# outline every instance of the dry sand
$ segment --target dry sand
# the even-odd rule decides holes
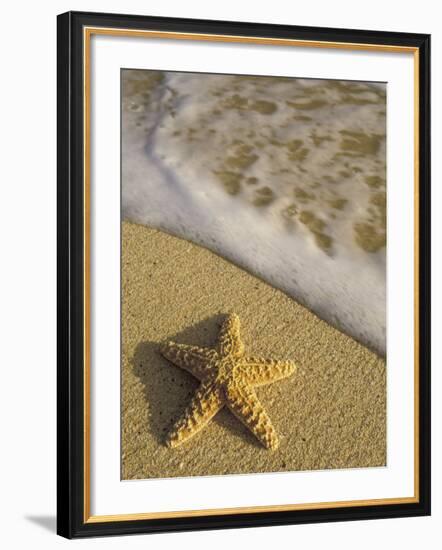
[[[122,479],[160,478],[242,473],[384,466],[386,462],[386,376],[385,361],[366,348],[335,329],[283,293],[205,249],[157,230],[124,222],[122,234]],[[215,343],[223,314],[234,310],[241,318],[243,339],[247,354],[294,360],[299,367],[291,378],[258,388],[257,392],[280,437],[280,447],[275,451],[266,450],[242,424],[225,408],[206,427],[181,447],[170,449],[164,445],[164,437],[185,408],[199,383],[192,376],[166,360],[159,354],[158,343],[168,339],[183,343],[211,346]]]

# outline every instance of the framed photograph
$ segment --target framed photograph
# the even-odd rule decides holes
[[[430,35],[106,14],[70,12],[58,16],[58,534],[69,538],[123,534],[429,515],[430,502]]]

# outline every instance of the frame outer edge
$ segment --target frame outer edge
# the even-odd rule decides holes
[[[58,458],[57,481],[57,533],[66,538],[79,537],[84,530],[84,421],[83,416],[84,394],[83,382],[84,362],[84,318],[85,314],[83,297],[84,289],[84,178],[83,99],[82,22],[80,17],[70,12],[57,16],[57,44],[59,49],[57,57],[57,136],[58,140],[57,157],[57,252],[58,256],[57,265],[58,284],[57,295],[58,328],[57,341],[57,452]]]
[[[71,507],[72,497],[72,486],[70,452],[71,444],[69,399],[70,391],[70,352],[69,348],[70,288],[70,263],[69,259],[70,249],[69,242],[70,226],[69,205],[71,161],[70,156],[70,61],[71,55],[70,40],[70,13],[57,16],[57,534],[68,538],[72,535],[71,531],[72,511]]]
[[[415,48],[419,48],[428,35],[420,33],[405,33],[401,32],[360,29],[337,28],[266,23],[261,22],[218,20],[190,18],[178,18],[162,16],[153,16],[130,14],[75,11],[70,11],[71,15],[82,20],[85,26],[114,27],[126,28],[132,30],[141,29],[158,30],[176,32],[201,33],[235,35],[246,37],[268,37],[293,39],[293,33],[295,29],[299,40],[316,40],[315,36],[320,32],[323,36],[321,41],[352,42],[348,35],[358,34],[358,41],[368,44],[404,45]],[[208,26],[213,27],[223,27],[222,31],[207,31]]]
[[[419,181],[420,185],[419,206],[420,217],[419,222],[419,244],[420,248],[419,261],[419,327],[420,401],[419,405],[420,457],[420,503],[424,515],[431,515],[431,345],[431,149],[430,145],[431,139],[431,36],[427,34],[419,49],[419,86],[420,90],[419,105],[419,162]]]

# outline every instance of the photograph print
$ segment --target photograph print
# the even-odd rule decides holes
[[[386,83],[378,82],[309,79],[289,77],[121,69],[122,180],[121,257],[121,450],[121,479],[125,480],[386,467]]]

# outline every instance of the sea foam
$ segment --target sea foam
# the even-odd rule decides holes
[[[386,291],[385,86],[380,84],[300,79],[197,74],[123,70],[122,123],[122,207],[124,219],[158,228],[205,246],[284,291],[336,327],[383,355],[386,350],[385,323]]]

